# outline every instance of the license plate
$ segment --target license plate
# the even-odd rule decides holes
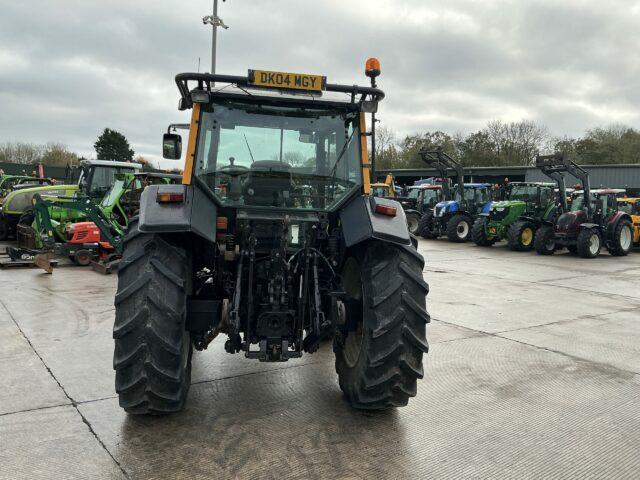
[[[325,89],[326,83],[326,77],[317,75],[269,71],[261,70],[249,70],[249,84],[253,86],[278,89],[295,90],[301,90],[319,92]]]

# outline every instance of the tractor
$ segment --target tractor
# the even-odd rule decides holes
[[[632,217],[626,212],[619,210],[617,198],[624,191],[611,189],[591,190],[588,172],[562,154],[537,156],[536,164],[545,174],[555,179],[561,193],[559,201],[563,202],[561,215],[557,216],[554,222],[546,222],[537,230],[535,238],[535,248],[538,254],[551,255],[557,250],[565,247],[572,253],[576,253],[583,258],[596,258],[604,245],[612,256],[626,256],[633,247]],[[583,187],[582,193],[574,192],[571,207],[567,209],[564,176],[565,171],[579,179]]]
[[[79,192],[95,201],[100,201],[115,181],[115,175],[121,173],[141,171],[142,165],[135,163],[98,160],[83,160],[80,165],[78,183],[74,185],[57,185],[37,186],[15,189],[6,195],[0,209],[0,240],[5,240],[10,236],[14,236],[18,224],[30,225],[33,221],[32,204],[34,195],[38,194],[43,197],[58,197],[71,198]],[[52,217],[56,220],[67,222],[82,219],[73,211],[60,210]]]
[[[444,189],[443,193],[445,200],[438,202],[432,210],[428,210],[422,217],[419,224],[419,234],[425,238],[436,238],[446,235],[451,242],[464,242],[470,239],[472,226],[475,219],[479,214],[488,212],[491,204],[491,185],[483,183],[464,183],[464,169],[462,165],[440,149],[432,151],[422,148],[419,153],[423,161],[437,170],[443,182]],[[453,170],[453,175],[457,182],[451,192],[448,187],[450,175],[448,170]]]
[[[393,176],[389,173],[386,177],[384,182],[371,183],[370,187],[371,189],[371,194],[374,196],[384,198],[396,198],[397,193]]]
[[[511,250],[518,251],[525,251],[533,248],[535,232],[543,221],[552,221],[556,215],[557,209],[554,190],[556,186],[554,183],[526,182],[510,182],[507,187],[505,200],[492,203],[489,212],[480,214],[472,226],[472,239],[479,246],[490,246],[499,241],[506,239]]]
[[[329,84],[323,76],[249,69],[247,76],[200,73],[179,73],[175,79],[180,94],[179,109],[192,111],[182,185],[150,185],[141,193],[139,218],[132,221],[124,240],[115,301],[114,350],[115,385],[121,408],[132,414],[165,414],[183,409],[190,383],[193,350],[204,351],[213,339],[224,334],[226,352],[265,362],[281,362],[317,351],[322,340],[332,337],[339,387],[354,408],[374,410],[406,405],[423,375],[422,356],[428,350],[426,336],[426,296],[428,289],[422,274],[424,262],[408,231],[404,212],[398,201],[372,196],[370,180],[375,169],[375,147],[369,157],[367,138],[375,145],[375,128],[366,130],[366,113],[370,113],[375,126],[375,111],[384,94],[375,84],[381,68],[377,59],[369,59],[364,68],[372,86]],[[182,138],[169,132],[163,136],[163,157],[181,159]]]
[[[617,198],[618,208],[630,215],[632,221],[633,231],[633,242],[635,247],[640,247],[640,198],[628,197],[626,196]]]
[[[407,197],[399,198],[398,200],[404,208],[409,230],[414,236],[420,234],[420,219],[427,213],[432,211],[437,203],[445,200],[445,193],[446,189],[443,185],[429,184],[419,185],[406,187],[408,193]]]
[[[113,177],[113,183],[102,199],[98,202],[78,191],[73,197],[43,197],[38,194],[34,194],[33,205],[27,224],[18,225],[17,233],[18,247],[9,247],[8,252],[12,259],[36,258],[37,254],[47,253],[51,256],[66,256],[78,265],[85,266],[96,260],[114,261],[121,253],[121,238],[129,223],[129,219],[138,213],[141,192],[147,185],[176,183],[182,176],[158,172],[140,172],[138,173],[116,173]],[[38,262],[50,273],[50,259]]]
[[[4,198],[9,192],[15,189],[27,188],[39,186],[49,185],[53,183],[50,178],[42,178],[34,176],[20,175],[3,175],[0,179],[0,198]]]

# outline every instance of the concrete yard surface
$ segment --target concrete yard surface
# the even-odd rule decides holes
[[[608,478],[638,478],[640,462],[640,251],[619,259],[606,254],[589,261],[562,252],[550,257],[509,251],[503,243],[486,249],[474,245],[420,240],[420,250],[426,258],[424,276],[431,286],[427,305],[433,319],[427,329],[431,352],[425,357],[425,375],[408,407],[373,413],[355,411],[345,402],[338,386],[331,346],[292,362],[267,364],[224,353],[223,338],[216,339],[207,351],[194,353],[192,384],[185,411],[165,417],[138,417],[121,411],[114,390],[112,327],[117,276],[104,276],[81,267],[57,268],[52,276],[33,269],[0,270],[0,479],[29,479],[157,479],[240,478],[265,479]]]

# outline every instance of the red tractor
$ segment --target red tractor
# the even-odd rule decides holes
[[[535,246],[537,253],[544,255],[551,255],[558,249],[565,247],[572,253],[576,253],[583,258],[593,258],[598,256],[604,245],[612,256],[626,256],[633,248],[633,238],[632,221],[630,215],[618,209],[617,197],[622,190],[610,189],[590,190],[588,172],[561,154],[537,157],[537,165],[545,173],[556,181],[561,192],[565,192],[564,177],[561,172],[567,172],[579,179],[584,187],[582,195],[575,197],[569,210],[566,204],[566,194],[560,195],[563,213],[554,222],[541,226],[535,235]]]

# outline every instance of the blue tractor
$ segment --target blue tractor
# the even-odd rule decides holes
[[[432,233],[434,238],[446,235],[451,242],[464,242],[470,239],[472,225],[479,214],[483,213],[488,214],[491,204],[491,184],[483,183],[465,183],[460,188],[459,184],[454,187],[456,199],[439,202],[434,208]]]
[[[446,235],[451,242],[464,242],[470,239],[472,226],[477,216],[482,213],[488,213],[491,205],[492,184],[482,183],[464,183],[464,170],[463,166],[440,149],[433,151],[420,150],[422,160],[437,170],[442,178],[447,178],[455,177],[457,182],[450,193],[447,188],[445,200],[436,204],[434,209],[425,213],[420,222],[419,232],[423,238],[436,238]]]

